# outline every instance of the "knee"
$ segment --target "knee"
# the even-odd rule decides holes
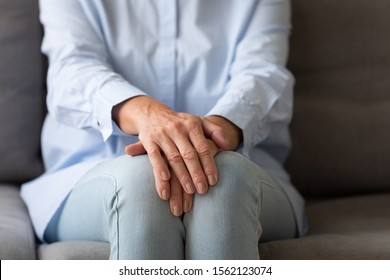
[[[218,192],[222,192],[226,195],[237,198],[238,197],[243,196],[243,193],[248,192],[252,193],[258,191],[257,187],[259,183],[258,178],[260,168],[248,159],[240,154],[235,152],[223,152],[218,154],[216,158],[216,163],[219,174],[219,181],[217,186]]]
[[[169,203],[161,199],[158,195],[156,190],[154,177],[152,168],[147,155],[135,156],[137,157],[124,156],[118,157],[111,162],[108,172],[116,182],[116,192],[117,202],[115,206],[122,215],[132,217],[131,220],[138,225],[139,228],[148,229],[154,228],[158,224],[159,220],[165,219],[170,219]]]
[[[260,209],[261,199],[261,188],[259,188],[260,181],[258,175],[260,168],[245,157],[235,152],[221,152],[215,158],[219,175],[219,179],[218,184],[210,188],[208,193],[204,195],[196,195],[193,209],[188,215],[186,222],[198,221],[208,227],[214,228],[216,224],[220,225],[221,235],[227,232],[231,233],[243,228],[246,221],[251,221],[255,218],[253,223],[256,228]],[[203,218],[207,215],[207,219]]]
[[[130,200],[137,200],[142,198],[144,200],[154,199],[157,195],[155,188],[154,178],[152,168],[146,155],[144,155],[133,157],[125,155],[126,156],[121,156],[110,161],[101,167],[103,169],[100,173],[106,174],[111,177],[115,181],[116,191],[122,199]]]

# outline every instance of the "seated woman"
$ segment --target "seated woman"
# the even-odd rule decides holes
[[[302,198],[292,185],[282,165],[290,146],[288,128],[291,116],[293,78],[284,66],[287,58],[290,23],[290,5],[288,0],[235,0],[223,1],[167,0],[124,1],[40,0],[40,10],[45,33],[42,49],[49,59],[47,107],[49,111],[42,134],[42,145],[46,171],[42,176],[22,186],[22,196],[28,206],[37,235],[45,242],[72,240],[91,240],[109,242],[111,246],[110,259],[259,259],[258,242],[297,237],[304,232]]]

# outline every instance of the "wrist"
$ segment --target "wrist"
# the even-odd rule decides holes
[[[146,95],[139,95],[126,100],[114,106],[112,114],[112,118],[117,124],[120,129],[126,133],[135,135],[139,134],[141,128],[151,122],[155,118],[160,118],[156,114],[163,112],[172,112],[171,108],[160,102]]]
[[[137,117],[136,119],[137,112],[142,105],[147,103],[150,97],[142,95],[136,96],[128,99],[114,106],[112,110],[112,118],[121,130],[129,134],[137,135],[139,131],[137,127]]]

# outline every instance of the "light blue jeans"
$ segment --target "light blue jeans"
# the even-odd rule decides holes
[[[262,169],[240,154],[233,152],[221,152],[216,157],[216,162],[219,173],[219,183],[209,189],[207,194],[194,196],[193,209],[181,217],[175,217],[170,213],[169,204],[158,197],[154,184],[154,179],[150,163],[146,155],[134,157],[122,156],[103,163],[92,169],[80,180],[51,221],[44,236],[48,242],[71,240],[91,240],[109,242],[111,246],[110,259],[259,259],[258,242],[296,237],[296,224],[291,206],[281,187]]]

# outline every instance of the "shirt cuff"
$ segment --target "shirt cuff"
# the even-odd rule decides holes
[[[108,82],[101,87],[99,92],[100,93],[96,95],[96,99],[94,103],[94,107],[93,122],[95,127],[101,132],[104,142],[112,135],[127,135],[120,130],[112,119],[112,110],[114,106],[130,98],[146,94],[139,89],[133,86],[124,80],[117,80]]]
[[[239,127],[243,133],[243,138],[242,149],[244,154],[248,155],[250,149],[266,138],[270,129],[260,122],[269,111],[271,106],[277,98],[275,97],[267,97],[270,99],[266,102],[260,98],[249,100],[244,94],[239,91],[231,91],[226,93],[213,108],[209,111],[207,115],[218,115],[224,117]]]

